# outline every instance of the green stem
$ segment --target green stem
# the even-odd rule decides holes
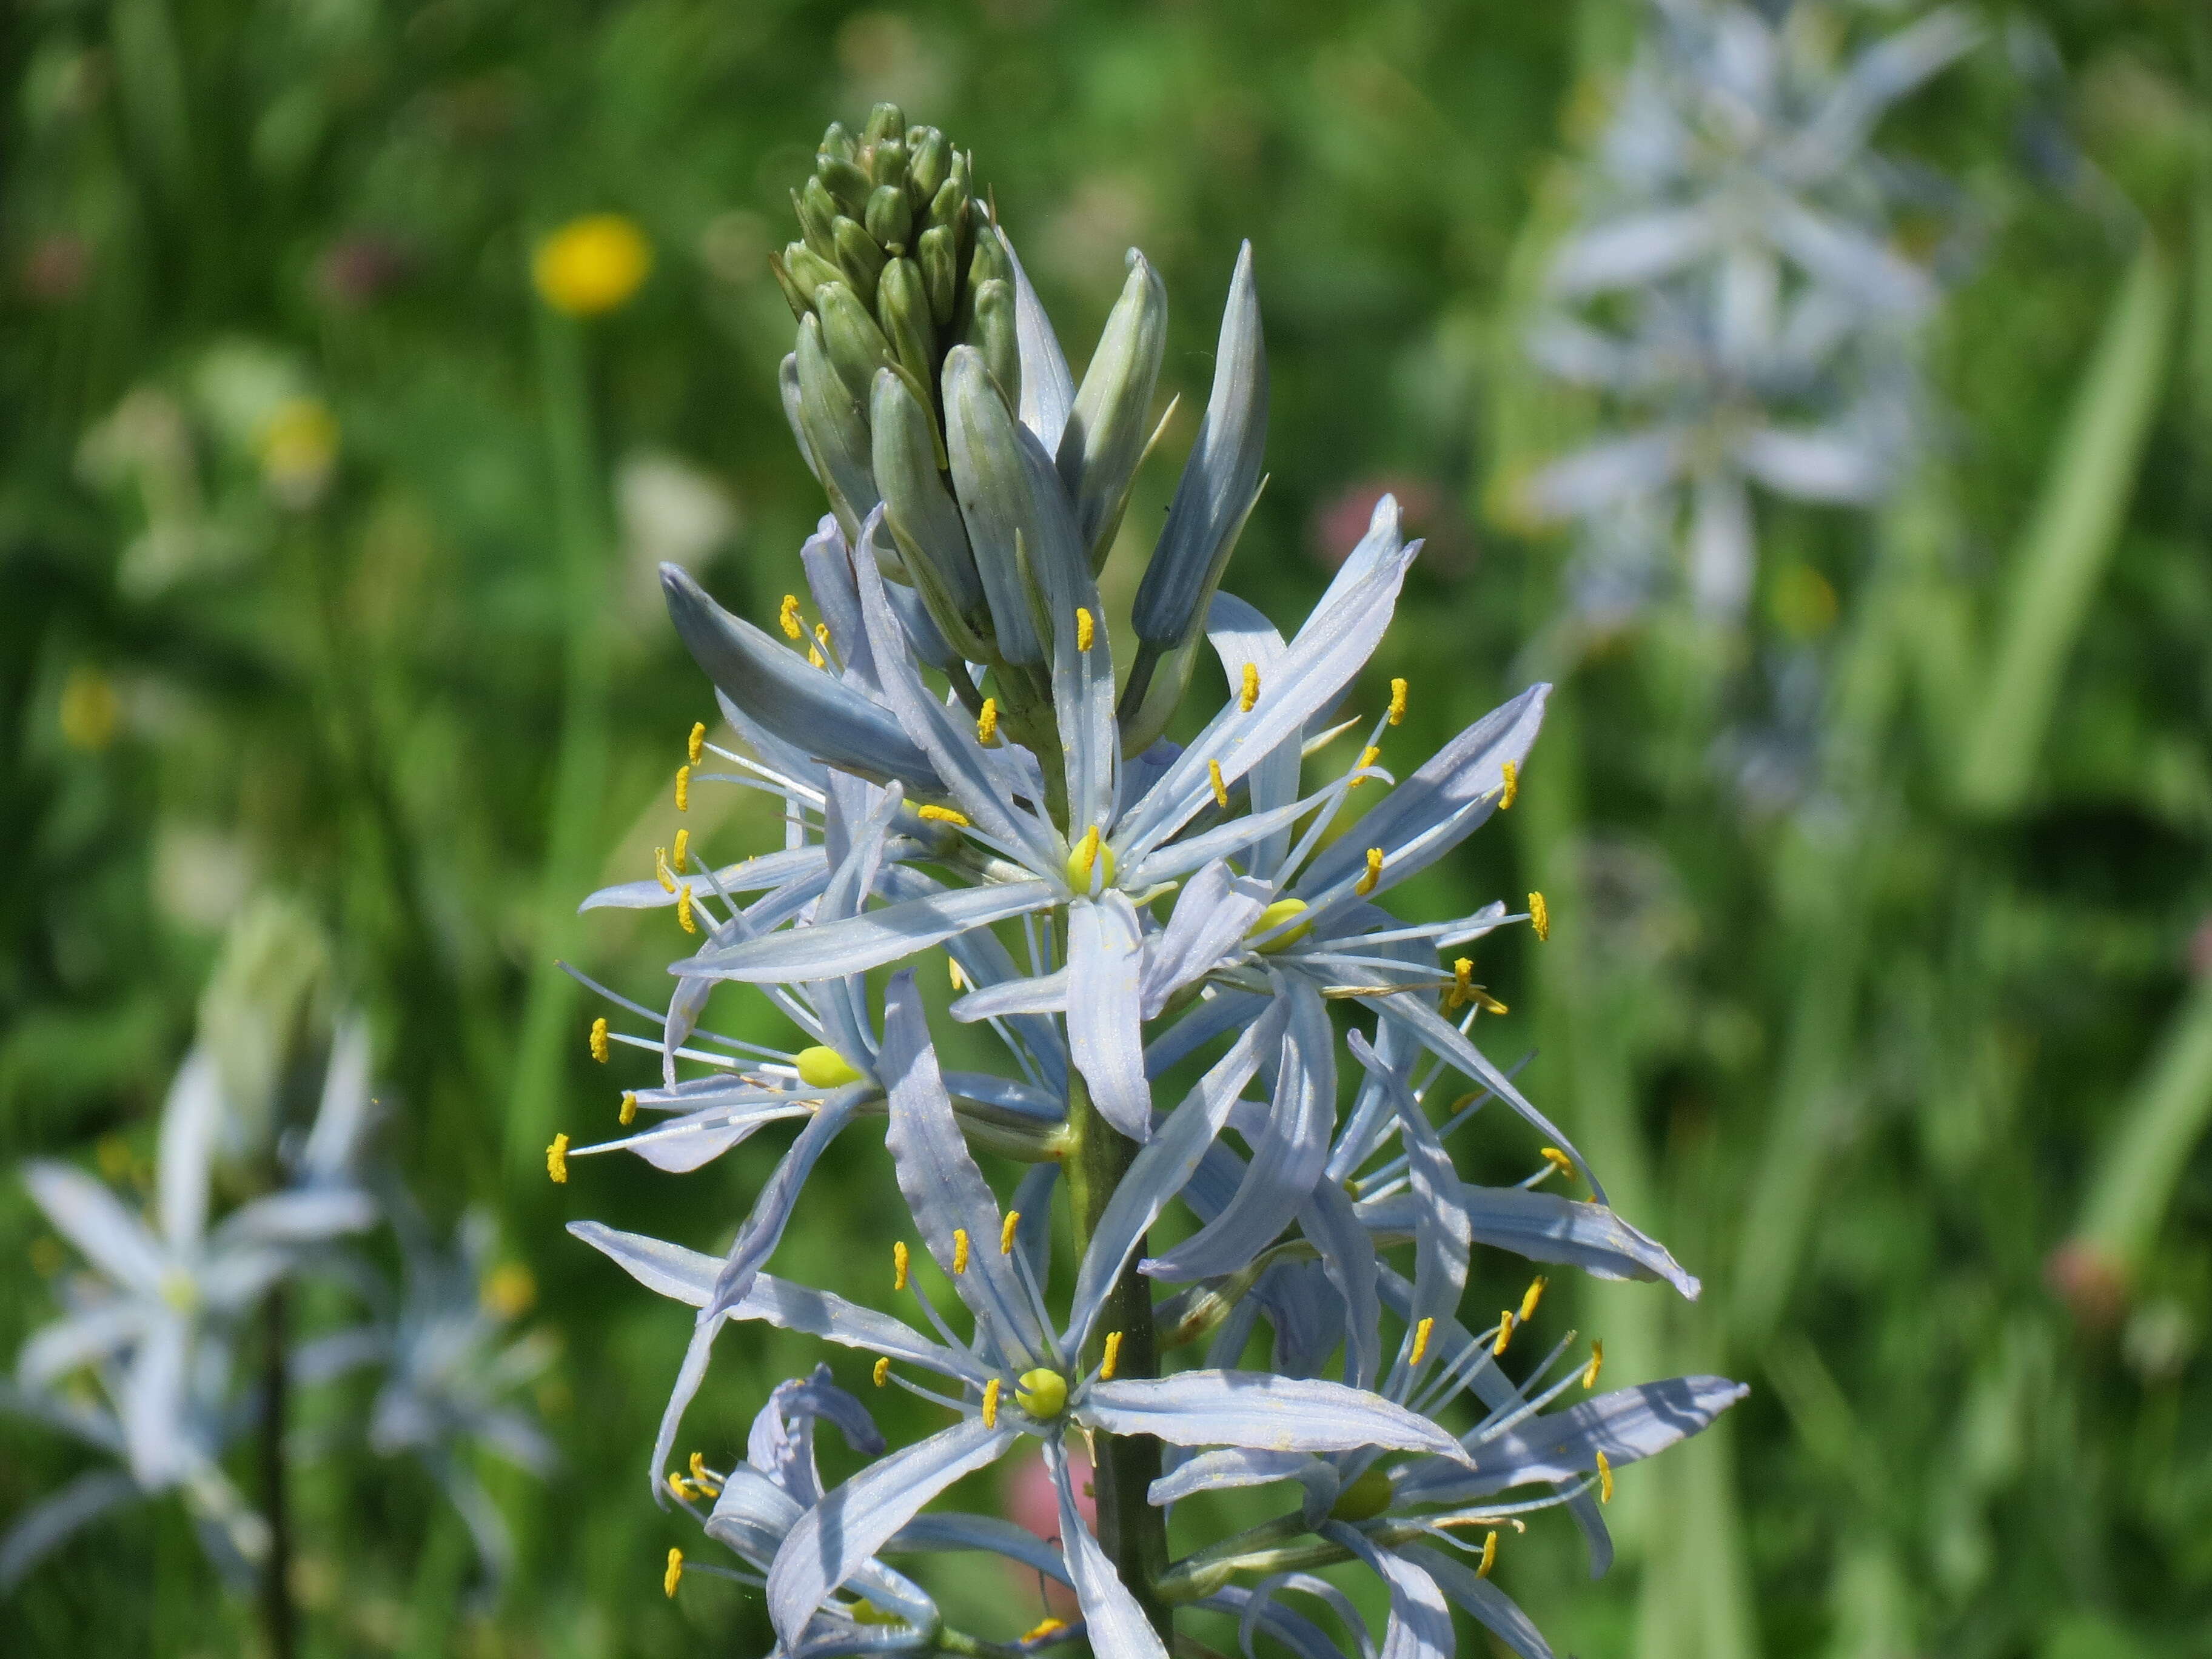
[[[599,848],[610,746],[608,714],[609,641],[605,629],[605,562],[582,338],[574,321],[541,306],[538,309],[540,368],[556,512],[566,644],[562,720],[550,795],[536,950],[530,970],[515,1080],[508,1113],[506,1159],[517,1176],[533,1174],[551,1133],[578,988],[558,964],[578,934],[576,911]]]
[[[297,1650],[295,1612],[290,1589],[291,1531],[284,1445],[287,1431],[289,1381],[286,1351],[288,1325],[285,1288],[281,1283],[269,1292],[264,1306],[264,1395],[259,1435],[264,1510],[270,1531],[270,1547],[260,1579],[262,1616],[270,1659],[293,1659]]]
[[[1164,1514],[1148,1501],[1148,1489],[1162,1471],[1161,1443],[1151,1436],[1095,1436],[1093,1474],[1100,1545],[1162,1638],[1173,1639],[1170,1609],[1155,1588],[1168,1563]],[[1070,1066],[1067,1121],[1073,1147],[1065,1162],[1079,1255],[1086,1247],[1138,1148],[1098,1115],[1079,1072]],[[1135,1268],[1146,1249],[1141,1239],[1109,1294],[1087,1353],[1079,1360],[1085,1369],[1096,1363],[1107,1332],[1121,1332],[1116,1376],[1134,1377],[1158,1376],[1157,1343],[1149,1284]]]

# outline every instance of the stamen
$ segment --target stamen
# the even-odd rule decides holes
[[[570,1137],[565,1133],[557,1133],[549,1146],[546,1153],[546,1164],[549,1175],[552,1182],[557,1184],[565,1184],[568,1179],[566,1156]]]
[[[1045,1637],[1064,1631],[1068,1628],[1065,1621],[1048,1616],[1017,1639],[1019,1644],[1025,1644],[1036,1642]]]
[[[1353,774],[1357,775],[1373,764],[1379,756],[1379,747],[1370,744],[1364,749],[1352,769]],[[1369,780],[1363,776],[1354,775],[1348,787],[1354,790]]]
[[[678,811],[688,811],[689,788],[690,775],[690,768],[688,764],[678,769],[675,778],[675,804]]]
[[[799,1080],[811,1089],[839,1089],[861,1079],[861,1073],[834,1048],[822,1045],[812,1045],[800,1051],[794,1058]]]
[[[690,763],[696,764],[702,757],[707,728],[703,722],[695,722],[687,739],[687,759]]]
[[[987,1382],[983,1394],[981,1406],[982,1421],[987,1429],[995,1427],[1002,1385],[1000,1379],[994,1376]]]
[[[817,622],[814,630],[815,638],[820,647],[826,650],[831,648],[833,644],[831,635],[826,622]]]
[[[665,1478],[668,1487],[679,1502],[690,1503],[695,1495],[689,1484],[680,1474],[672,1473]]]
[[[1486,1533],[1477,1569],[1477,1577],[1486,1578],[1491,1576],[1497,1559],[1498,1533],[1493,1529]]]
[[[1517,794],[1517,766],[1514,762],[1507,761],[1502,766],[1502,786],[1498,801],[1498,810],[1503,811],[1510,808]]]
[[[894,1278],[894,1291],[904,1291],[908,1285],[909,1256],[908,1248],[903,1241],[895,1241],[893,1247]]]
[[[680,1548],[672,1547],[668,1551],[666,1566],[663,1580],[665,1595],[672,1599],[675,1596],[683,1575],[684,1556]]]
[[[999,712],[995,698],[987,697],[983,702],[977,722],[976,731],[979,744],[988,746],[993,742],[997,733]]]
[[[811,666],[818,670],[825,669],[827,665],[824,657],[817,647],[810,644],[807,652],[807,659]]]
[[[626,1092],[623,1097],[617,1121],[623,1126],[627,1127],[634,1121],[636,1113],[636,1097],[635,1092]]]
[[[1003,1220],[1000,1241],[1000,1252],[1002,1255],[1010,1255],[1012,1250],[1018,1226],[1021,1218],[1019,1211],[1009,1211]]]
[[[1226,810],[1230,803],[1221,767],[1218,759],[1209,759],[1207,763],[1209,781],[1217,807]]]
[[[1614,1479],[1610,1462],[1606,1454],[1601,1449],[1595,1454],[1595,1466],[1600,1483],[1600,1504],[1609,1504],[1614,1491]]]
[[[1416,1324],[1408,1364],[1415,1367],[1421,1364],[1428,1346],[1435,1322],[1432,1317],[1424,1317]]]
[[[1492,1349],[1493,1357],[1500,1357],[1505,1352],[1515,1329],[1516,1322],[1513,1310],[1502,1310],[1498,1330]]]
[[[1115,878],[1115,866],[1112,848],[1102,845],[1098,825],[1092,823],[1066,860],[1066,872],[1069,885],[1081,893],[1088,893],[1095,868],[1103,861],[1103,882],[1109,885]]]
[[[1552,1167],[1568,1180],[1572,1181],[1576,1175],[1575,1165],[1571,1157],[1559,1147],[1547,1146],[1540,1149],[1540,1155]]]
[[[1516,1323],[1525,1323],[1534,1315],[1548,1282],[1543,1275],[1534,1277],[1524,1295],[1516,1318]]]
[[[1455,981],[1445,1000],[1447,1009],[1457,1009],[1474,1000],[1474,988],[1471,981],[1472,959],[1463,957],[1456,959],[1454,965]]]
[[[779,621],[782,629],[788,639],[796,641],[801,638],[804,631],[801,623],[799,601],[794,593],[787,593],[783,598],[779,614]]]
[[[886,1386],[890,1377],[890,1362],[889,1357],[879,1357],[872,1368],[872,1380],[875,1386],[879,1389]]]
[[[690,831],[686,829],[679,829],[677,832],[671,853],[671,863],[672,870],[679,874],[684,870],[688,856]]]
[[[971,822],[964,814],[956,809],[933,805],[925,805],[917,808],[917,816],[927,821],[946,823],[963,827],[969,827]]]
[[[674,895],[678,888],[666,858],[666,848],[656,847],[654,850],[654,872],[656,879],[665,891]]]
[[[1118,1358],[1124,1337],[1124,1332],[1116,1330],[1108,1334],[1105,1339],[1099,1381],[1111,1381],[1115,1376],[1118,1363]]]
[[[694,904],[691,884],[686,882],[678,893],[678,918],[684,932],[695,934],[699,931],[693,913]]]
[[[1239,702],[1239,712],[1249,713],[1255,707],[1260,690],[1260,676],[1256,664],[1247,662],[1243,670]]]
[[[963,1276],[968,1266],[969,1252],[969,1238],[966,1229],[955,1229],[953,1234],[954,1256],[952,1271],[956,1276]]]
[[[702,1454],[696,1450],[690,1455],[689,1465],[692,1483],[708,1496],[717,1495],[711,1488],[718,1488],[720,1484],[704,1467]]]
[[[1354,891],[1358,896],[1364,896],[1371,893],[1377,884],[1383,865],[1383,855],[1381,848],[1372,847],[1366,850],[1365,859],[1366,866],[1364,873],[1355,884]]]
[[[965,976],[957,959],[948,956],[948,975],[951,988],[957,992],[963,990],[966,985]]]
[[[594,1019],[589,1031],[588,1046],[590,1055],[597,1063],[606,1064],[609,1057],[608,1021],[604,1016]]]
[[[1095,635],[1094,618],[1087,608],[1079,607],[1075,612],[1076,628],[1076,641],[1079,652],[1087,653],[1091,647]]]
[[[1599,1378],[1603,1362],[1603,1346],[1601,1338],[1593,1340],[1591,1358],[1581,1375],[1581,1384],[1586,1390],[1594,1389]]]
[[[1391,680],[1391,693],[1387,716],[1388,724],[1392,726],[1400,725],[1407,710],[1408,697],[1408,683],[1404,678]]]
[[[1548,940],[1550,930],[1548,909],[1544,896],[1539,891],[1531,891],[1528,896],[1528,905],[1532,928],[1540,942]]]

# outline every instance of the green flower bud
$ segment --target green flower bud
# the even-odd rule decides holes
[[[815,305],[822,326],[822,338],[830,362],[856,406],[865,406],[877,369],[897,363],[887,338],[854,292],[842,283],[830,283],[816,290]]]
[[[981,284],[974,294],[974,323],[969,331],[969,343],[977,347],[1010,410],[1019,407],[1020,367],[1014,298],[1011,283],[995,278]]]
[[[872,153],[869,169],[872,179],[878,188],[897,187],[903,192],[908,170],[908,154],[905,143],[900,139],[886,139],[877,145]]]
[[[818,178],[809,178],[803,189],[793,193],[793,204],[807,247],[823,260],[835,260],[836,255],[833,225],[839,211],[836,202]]]
[[[856,153],[856,146],[851,135],[840,122],[834,121],[830,124],[817,149],[819,153],[850,163]]]
[[[896,356],[916,381],[926,387],[935,379],[937,336],[924,277],[920,265],[914,260],[898,258],[886,265],[878,287],[876,313]]]
[[[954,229],[957,237],[964,234],[969,197],[963,183],[949,178],[938,190],[931,199],[927,217],[932,227],[942,226]]]
[[[889,138],[899,137],[903,134],[906,125],[902,112],[896,104],[886,101],[878,103],[872,107],[862,135],[861,147],[865,150]]]
[[[851,161],[827,155],[817,155],[816,174],[846,215],[858,218],[865,212],[866,202],[873,186],[869,176]]]
[[[784,252],[784,262],[793,280],[800,289],[811,310],[814,293],[824,284],[844,280],[843,274],[836,264],[817,256],[802,241],[787,245]]]
[[[918,209],[926,208],[947,177],[951,161],[951,147],[942,132],[931,127],[919,130],[919,137],[910,137],[908,180],[908,191]]]
[[[796,352],[799,422],[806,448],[848,541],[857,538],[860,525],[878,499],[872,471],[870,437],[860,406],[830,361],[819,317],[811,313],[801,321]]]
[[[904,253],[909,246],[913,226],[913,209],[904,189],[900,185],[887,184],[877,186],[868,204],[866,228],[869,236],[895,255]]]
[[[1101,337],[1070,411],[1056,459],[1060,478],[1076,508],[1076,516],[1094,571],[1103,564],[1122,517],[1136,471],[1149,445],[1150,412],[1164,347],[1168,307],[1164,284],[1140,253],[1131,252],[1129,275]]]
[[[905,567],[932,617],[948,642],[970,661],[993,659],[991,612],[975,562],[963,520],[939,470],[933,417],[900,376],[885,370],[877,375],[871,405],[873,471],[884,501],[885,519]]]
[[[841,216],[834,222],[833,231],[839,270],[865,306],[873,302],[875,287],[887,254],[854,218]]]
[[[996,280],[1011,283],[1012,275],[1012,264],[994,228],[988,228],[976,237],[969,270],[969,283],[979,290],[986,283]]]
[[[919,264],[924,279],[933,321],[939,329],[949,325],[953,319],[958,283],[958,270],[956,234],[950,227],[936,226],[922,233],[919,245]]]
[[[1038,665],[1045,660],[1032,595],[1023,572],[1020,543],[1036,533],[1036,518],[1020,441],[1024,435],[979,350],[960,345],[947,356],[944,386],[947,446],[955,490],[981,584],[987,595],[999,657],[1011,665]]]
[[[792,310],[795,319],[805,317],[811,309],[811,294],[802,288],[792,274],[783,256],[772,252],[769,256],[769,266]],[[803,244],[793,244],[802,252],[805,252]]]

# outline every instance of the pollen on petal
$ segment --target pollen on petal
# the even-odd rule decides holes
[[[683,1574],[684,1556],[681,1548],[672,1547],[668,1552],[663,1583],[665,1595],[672,1599],[675,1596]]]
[[[952,1270],[955,1276],[963,1275],[967,1269],[969,1255],[969,1237],[966,1229],[955,1229],[953,1234],[954,1255]]]
[[[1528,908],[1532,928],[1540,942],[1548,940],[1550,931],[1550,921],[1547,906],[1543,894],[1539,891],[1531,891],[1528,896]]]
[[[967,816],[956,809],[935,805],[924,805],[916,809],[917,816],[927,821],[945,823],[963,827],[969,826],[970,821]]]
[[[1395,726],[1401,724],[1407,710],[1408,697],[1408,682],[1401,678],[1391,680],[1391,693],[1387,718],[1389,725]]]
[[[1260,690],[1260,673],[1256,664],[1249,662],[1243,668],[1239,704],[1240,712],[1249,713],[1256,704]]]
[[[688,737],[686,748],[688,763],[696,765],[702,756],[707,729],[704,722],[695,722]]]
[[[568,1178],[566,1155],[570,1139],[566,1133],[557,1133],[547,1148],[546,1164],[550,1178],[556,1184],[566,1184]]]
[[[1076,628],[1076,642],[1079,652],[1086,653],[1091,650],[1095,636],[1095,623],[1091,613],[1087,608],[1079,607],[1075,612]]]
[[[1372,892],[1379,881],[1384,862],[1382,850],[1378,847],[1371,847],[1365,850],[1365,871],[1353,886],[1356,895],[1365,896]]]
[[[594,1019],[590,1029],[588,1042],[589,1052],[592,1060],[602,1064],[607,1063],[609,1059],[609,1030],[607,1018],[601,1017]]]

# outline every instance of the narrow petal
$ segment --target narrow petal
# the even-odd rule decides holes
[[[1092,1099],[1102,1116],[1123,1135],[1141,1144],[1152,1133],[1152,1098],[1145,1072],[1139,992],[1141,933],[1135,909],[1125,894],[1110,889],[1095,900],[1079,899],[1067,908],[1069,994],[1066,1018],[1072,1059],[1090,1085]]]
[[[890,1093],[890,1123],[886,1138],[900,1188],[925,1244],[978,1322],[978,1334],[1018,1370],[1036,1364],[1049,1353],[1049,1340],[1010,1262],[997,1249],[1002,1212],[969,1152],[945,1088],[910,969],[896,975],[885,993],[884,1036],[878,1063]],[[966,1231],[969,1248],[958,1249],[955,1231]]]
[[[1380,1371],[1378,1266],[1374,1244],[1347,1194],[1340,1184],[1324,1179],[1316,1182],[1310,1198],[1297,1213],[1301,1229],[1319,1251],[1324,1272],[1345,1302],[1346,1340],[1345,1382],[1359,1389],[1372,1389]]]
[[[1047,1439],[1042,1452],[1057,1493],[1060,1540],[1069,1575],[1085,1619],[1086,1638],[1096,1659],[1167,1659],[1167,1650],[1088,1528],[1078,1507],[1064,1449],[1057,1438]]]
[[[1012,266],[1017,339],[1021,368],[1019,420],[1036,438],[1047,453],[1057,453],[1075,396],[1074,381],[1052,325],[1009,239],[1001,229],[995,232]]]
[[[216,1141],[222,1124],[224,1100],[211,1054],[195,1047],[179,1066],[162,1109],[157,1157],[156,1213],[162,1235],[173,1249],[196,1244],[204,1231],[208,1205],[210,1176]]]
[[[1357,1529],[1341,1522],[1328,1522],[1321,1528],[1322,1536],[1352,1552],[1384,1580],[1389,1594],[1389,1612],[1380,1659],[1449,1659],[1454,1645],[1449,1605],[1434,1580],[1423,1570],[1398,1553],[1379,1548]]]
[[[881,1547],[881,1553],[963,1552],[988,1552],[1066,1583],[1072,1581],[1061,1553],[1025,1528],[1000,1517],[955,1512],[916,1516]]]
[[[1687,1298],[1696,1300],[1701,1291],[1700,1280],[1684,1271],[1665,1247],[1626,1223],[1608,1207],[1541,1191],[1464,1185],[1460,1189],[1474,1242],[1513,1252],[1528,1260],[1574,1265],[1602,1279],[1667,1281]],[[1413,1215],[1407,1194],[1358,1206],[1362,1222],[1375,1231],[1411,1231]]]
[[[672,965],[672,973],[768,984],[818,980],[863,973],[943,943],[955,934],[1050,907],[1058,897],[1052,884],[1037,879],[965,888],[895,904],[820,927],[787,929],[723,950],[705,951]]]
[[[1554,1659],[1553,1650],[1524,1612],[1497,1585],[1440,1551],[1420,1546],[1405,1547],[1400,1553],[1423,1571],[1456,1603],[1522,1659]]]
[[[1070,973],[1065,967],[1048,975],[1014,979],[971,992],[953,1003],[949,1010],[956,1020],[970,1023],[1020,1014],[1050,1014],[1066,1010]]]
[[[1144,1018],[1158,1018],[1170,998],[1185,986],[1202,977],[1241,943],[1274,893],[1269,885],[1236,876],[1224,860],[1204,865],[1182,887],[1164,929],[1146,939],[1139,986]]]
[[[93,1471],[74,1478],[54,1493],[21,1511],[0,1540],[0,1595],[12,1589],[41,1559],[103,1514],[140,1496],[140,1488],[128,1474],[109,1471]]]
[[[87,1260],[122,1284],[143,1293],[158,1295],[162,1289],[167,1263],[161,1249],[139,1218],[125,1207],[106,1187],[70,1165],[35,1159],[24,1166],[24,1183],[52,1224],[82,1252]]]
[[[1459,1306],[1467,1276],[1473,1234],[1455,1172],[1435,1129],[1400,1074],[1386,1066],[1356,1031],[1347,1039],[1350,1050],[1386,1091],[1396,1112],[1407,1152],[1416,1260],[1411,1322],[1453,1315]]]
[[[963,1476],[996,1461],[1018,1437],[1012,1428],[987,1429],[979,1419],[969,1419],[865,1468],[798,1518],[778,1551],[769,1575],[767,1595],[772,1622],[783,1642],[793,1643],[823,1601],[931,1499]]]
[[[1328,1475],[1328,1466],[1311,1453],[1235,1447],[1209,1450],[1188,1459],[1170,1474],[1151,1483],[1147,1498],[1154,1506],[1164,1506],[1200,1492],[1240,1488],[1287,1480],[1307,1480],[1317,1474]]]
[[[1256,1628],[1274,1638],[1299,1659],[1345,1659],[1340,1650],[1320,1625],[1276,1603],[1270,1595],[1231,1584],[1193,1605],[1238,1618],[1245,1633],[1244,1653],[1253,1655],[1249,1632]]]
[[[1217,592],[1210,604],[1206,624],[1208,639],[1231,684],[1240,682],[1245,663],[1257,667],[1263,685],[1275,679],[1285,647],[1280,635],[1265,616],[1243,600],[1225,592]],[[1251,811],[1259,816],[1288,805],[1298,798],[1305,735],[1302,732],[1285,739],[1247,775]],[[1249,874],[1273,879],[1290,845],[1290,831],[1287,824],[1255,843],[1246,867]]]
[[[337,1030],[315,1117],[299,1161],[300,1173],[307,1179],[327,1183],[350,1179],[369,1128],[374,1127],[375,1108],[370,1090],[371,1044],[367,1022],[356,1016],[342,1023]]]
[[[25,1389],[38,1389],[84,1365],[102,1360],[139,1340],[155,1310],[144,1299],[119,1297],[84,1309],[40,1328],[24,1344],[16,1359],[16,1378]]]
[[[726,866],[714,873],[709,884],[732,894],[763,890],[781,887],[793,880],[826,871],[825,851],[818,843],[764,854]],[[578,909],[669,908],[678,904],[678,893],[671,891],[656,878],[600,889],[584,900]]]
[[[1172,1445],[1236,1445],[1279,1450],[1343,1451],[1373,1447],[1430,1452],[1474,1468],[1461,1443],[1434,1423],[1377,1395],[1319,1379],[1296,1379],[1259,1372],[1199,1370],[1158,1379],[1128,1379],[1093,1384],[1077,1411],[1078,1421],[1115,1434],[1149,1433]]]

